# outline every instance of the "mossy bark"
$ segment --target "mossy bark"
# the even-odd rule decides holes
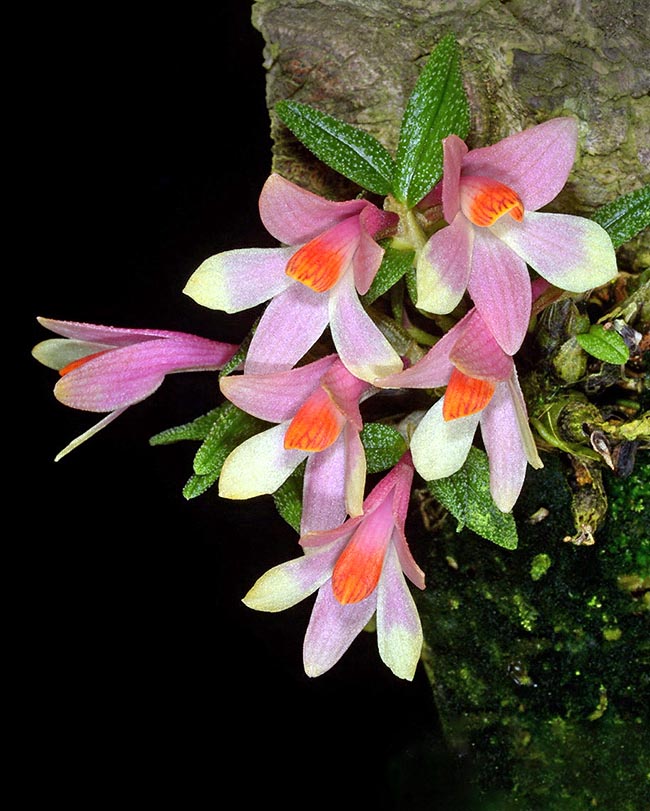
[[[427,591],[417,595],[425,633],[425,663],[450,749],[468,764],[469,809],[572,811],[595,808],[640,811],[650,794],[649,678],[650,480],[648,473],[648,360],[639,349],[627,370],[593,362],[574,341],[587,310],[592,322],[602,313],[620,316],[641,335],[650,329],[650,234],[647,230],[617,251],[622,278],[603,298],[560,302],[538,321],[524,349],[521,376],[529,408],[551,441],[541,448],[545,468],[530,472],[515,511],[520,539],[518,550],[506,551],[456,526],[425,490],[416,493],[409,534],[416,556],[427,572]],[[470,147],[490,144],[515,131],[559,115],[574,115],[579,121],[578,157],[565,188],[550,208],[589,216],[597,207],[650,182],[650,24],[645,4],[625,0],[566,3],[561,0],[467,0],[463,2],[416,0],[256,0],[251,19],[263,35],[273,152],[271,169],[332,200],[350,198],[361,190],[323,165],[300,145],[272,111],[278,99],[295,99],[367,130],[394,153],[405,103],[431,50],[443,35],[453,31],[461,48],[464,81],[471,107]],[[610,418],[611,393],[624,394],[632,379],[637,406],[630,422]],[[636,464],[611,468],[589,443],[603,433],[612,453],[636,455]],[[550,390],[566,395],[553,425],[545,424]]]

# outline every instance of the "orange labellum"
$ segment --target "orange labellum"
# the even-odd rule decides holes
[[[336,245],[329,244],[325,235],[321,235],[300,248],[290,259],[286,268],[287,275],[317,292],[324,292],[332,288],[338,280],[342,270],[344,257],[346,252]]]
[[[518,195],[508,186],[495,180],[484,177],[465,177],[460,180],[465,201],[464,212],[469,219],[476,225],[484,227],[493,225],[503,214],[508,213],[518,222],[523,221],[524,211],[524,206]]]
[[[305,402],[295,415],[289,426],[285,435],[284,444],[285,449],[294,449],[312,452],[322,451],[334,443],[341,431],[344,423],[344,417],[338,410],[325,390],[319,387]]]
[[[365,545],[357,544],[352,541],[344,549],[335,566],[332,577],[332,584],[333,592],[338,602],[344,605],[359,602],[371,594],[377,586],[382,569],[385,551],[385,547],[374,548],[370,553]]]
[[[493,395],[495,389],[495,385],[487,381],[467,376],[456,368],[454,368],[445,393],[443,405],[443,417],[446,422],[457,418],[471,415],[485,408]]]
[[[59,375],[63,376],[67,374],[75,369],[80,367],[89,361],[103,354],[108,350],[103,350],[101,351],[87,355],[72,362],[63,367],[59,371]]]

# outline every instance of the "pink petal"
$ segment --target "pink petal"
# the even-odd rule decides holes
[[[220,388],[225,397],[244,411],[261,419],[271,422],[282,422],[292,418],[304,402],[320,384],[323,376],[332,365],[337,362],[336,355],[332,354],[306,365],[278,373],[233,375],[220,378]]]
[[[230,313],[240,312],[265,302],[283,291],[294,282],[285,274],[287,264],[296,248],[255,248],[253,249],[238,249],[222,252],[206,259],[192,275],[182,291],[202,306]]]
[[[353,265],[356,288],[359,294],[363,295],[368,292],[383,258],[384,250],[376,241],[376,237],[396,226],[399,218],[396,214],[379,209],[373,205],[369,205],[359,214],[360,230],[359,244],[353,260]]]
[[[330,328],[333,341],[342,362],[354,376],[369,382],[402,369],[402,360],[363,308],[354,286],[354,280],[351,274],[346,274],[332,290],[329,298]]]
[[[573,292],[583,292],[600,286],[612,280],[618,272],[615,252],[610,238],[606,231],[594,221],[571,215],[532,212],[525,215],[521,223],[498,222],[490,230],[552,285]]]
[[[303,657],[305,672],[311,677],[322,675],[337,663],[369,621],[376,609],[376,592],[361,602],[342,606],[333,595],[330,581],[321,586],[313,608],[303,647]]]
[[[359,408],[359,404],[363,395],[371,390],[371,386],[366,382],[356,377],[349,372],[338,358],[326,372],[323,377],[321,384],[327,391],[339,410],[345,415],[346,419],[352,422],[358,430],[362,431],[363,423]]]
[[[487,325],[478,311],[474,309],[472,317],[461,335],[451,349],[449,357],[455,366],[466,376],[494,382],[509,379],[512,373],[513,365],[512,357],[503,351],[491,333]]]
[[[412,366],[399,373],[375,381],[375,385],[382,388],[436,388],[447,384],[454,367],[449,357],[451,351],[465,331],[474,321],[476,310],[473,308],[459,321],[418,361]]]
[[[126,410],[127,406],[110,413],[89,429],[74,439],[57,454],[54,460],[56,462],[93,436],[112,422]]]
[[[358,200],[339,202],[330,201],[294,184],[277,174],[272,174],[265,183],[260,195],[259,204],[260,216],[265,227],[278,241],[287,245],[301,245],[308,242],[325,230],[347,218],[359,214],[367,205],[371,205],[368,201]]]
[[[452,223],[460,209],[459,184],[463,159],[469,150],[466,145],[457,135],[451,135],[443,139],[443,165],[442,198],[443,211],[445,219],[448,223]]]
[[[496,340],[506,353],[512,355],[518,351],[526,334],[530,319],[532,298],[530,278],[525,263],[489,230],[476,228],[471,276],[467,287],[476,307]]]
[[[507,137],[493,145],[469,151],[463,161],[463,174],[485,176],[504,183],[519,195],[527,211],[535,211],[553,200],[564,186],[575,159],[577,140],[577,121],[570,117],[559,117]]]
[[[395,475],[395,487],[393,497],[393,513],[395,526],[393,531],[392,542],[397,554],[401,568],[410,580],[420,589],[425,589],[425,576],[413,557],[405,535],[404,529],[411,498],[411,492],[414,470],[410,452],[408,452],[393,470]]]
[[[39,317],[36,319],[42,326],[55,333],[76,340],[115,346],[125,346],[146,341],[157,338],[176,337],[181,338],[186,337],[186,333],[162,330],[132,329],[90,324],[82,322],[64,321]]]
[[[328,295],[316,293],[300,283],[294,282],[288,289],[273,299],[268,305],[258,325],[248,350],[244,368],[245,373],[264,374],[280,372],[292,368],[314,344],[323,332],[329,320],[328,303]]]
[[[55,384],[54,395],[63,403],[77,409],[102,412],[123,408],[145,399],[159,387],[167,373],[194,370],[208,371],[220,369],[234,353],[236,346],[191,336],[181,338],[160,338],[107,351],[91,359],[67,373]]]
[[[467,287],[472,259],[472,249],[474,238],[474,228],[459,210],[452,223],[436,232],[431,236],[420,254],[417,264],[417,307],[428,312],[442,314],[451,312],[460,302]]]
[[[391,546],[387,551],[384,569],[377,591],[377,640],[381,658],[396,676],[411,681],[414,677],[421,655],[423,640],[423,634],[418,611],[401,571],[396,552]]]
[[[303,502],[300,532],[301,536],[307,533],[333,529],[341,525],[346,518],[345,495],[346,447],[343,434],[333,444],[322,452],[310,454],[307,461],[303,489]]]
[[[489,461],[490,473],[490,491],[497,507],[504,512],[509,512],[516,502],[524,482],[527,465],[527,460],[520,437],[518,425],[507,383],[502,383],[497,386],[491,401],[482,414],[480,422],[481,431]]]

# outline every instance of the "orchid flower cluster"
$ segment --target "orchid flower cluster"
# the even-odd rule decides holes
[[[62,450],[60,458],[135,404],[154,393],[169,373],[219,370],[220,403],[211,413],[152,438],[152,444],[190,438],[204,441],[185,495],[192,498],[217,483],[220,498],[243,500],[272,494],[281,514],[299,534],[297,556],[263,574],[243,599],[253,609],[277,613],[317,593],[304,643],[304,668],[311,677],[328,671],[374,618],[380,658],[400,678],[413,679],[424,641],[417,606],[407,581],[424,590],[426,577],[409,549],[405,526],[416,474],[448,508],[445,485],[474,465],[492,510],[513,531],[512,514],[529,466],[542,467],[517,374],[517,355],[527,334],[535,301],[549,293],[583,293],[612,281],[617,273],[615,249],[609,233],[593,219],[543,211],[564,187],[576,156],[579,129],[573,116],[557,117],[513,134],[492,145],[468,149],[469,109],[462,87],[455,41],[446,36],[434,51],[406,107],[395,158],[370,135],[298,102],[281,102],[275,110],[284,122],[318,157],[361,187],[358,198],[331,201],[273,172],[261,189],[258,214],[279,247],[229,250],[207,258],[188,279],[183,291],[200,305],[230,314],[261,307],[261,316],[240,346],[171,331],[118,328],[40,318],[42,326],[62,337],[42,341],[32,352],[37,359],[61,373],[53,393],[66,406],[108,415]],[[389,405],[396,389],[404,395],[421,389],[417,408],[401,407],[399,415],[371,423],[364,416],[368,399]],[[517,543],[487,531],[484,537],[511,548]]]

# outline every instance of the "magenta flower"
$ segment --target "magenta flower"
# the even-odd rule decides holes
[[[526,406],[519,384],[513,359],[500,348],[477,309],[473,309],[441,338],[424,357],[411,367],[398,374],[376,381],[375,385],[387,388],[435,388],[447,385],[445,395],[426,412],[413,432],[410,448],[416,470],[427,481],[447,477],[462,468],[479,424],[489,461],[491,494],[497,507],[504,512],[512,510],[522,488],[528,463],[537,468],[543,467],[528,422]]]
[[[345,366],[358,378],[368,381],[403,368],[399,357],[363,308],[358,296],[367,292],[383,258],[383,248],[374,240],[397,223],[397,215],[379,209],[367,200],[340,202],[328,201],[273,173],[263,187],[259,202],[261,219],[270,234],[287,247],[229,250],[208,258],[191,276],[184,291],[201,305],[230,313],[239,312],[271,299],[260,320],[248,351],[244,371],[256,374],[284,371],[294,366],[313,345],[329,325],[335,348]]]
[[[572,118],[562,116],[508,137],[494,145],[469,151],[463,141],[454,134],[444,139],[444,168],[442,184],[443,217],[450,224],[432,235],[419,256],[417,268],[418,307],[433,313],[449,313],[459,303],[466,289],[499,345],[511,356],[518,350],[526,333],[531,311],[531,289],[527,264],[554,286],[573,292],[583,292],[608,282],[617,274],[615,253],[609,235],[597,223],[581,217],[537,211],[556,197],[566,182],[574,159],[577,140],[577,124]]]
[[[43,318],[38,318],[39,323],[51,331],[65,337],[45,340],[33,348],[32,354],[38,361],[51,368],[59,370],[61,377],[54,387],[55,397],[64,404],[76,409],[95,412],[111,412],[92,428],[75,439],[56,456],[58,460],[110,423],[132,405],[145,399],[159,387],[168,373],[190,371],[207,371],[220,369],[236,352],[238,346],[219,342],[180,332],[140,329],[128,329]]]
[[[358,404],[376,391],[367,383],[350,374],[334,353],[315,362],[286,371],[270,374],[248,374],[228,376],[221,379],[221,389],[226,398],[244,411],[276,425],[248,439],[232,451],[225,461],[219,479],[219,495],[232,499],[244,499],[275,492],[302,461],[307,460],[304,482],[301,532],[331,528],[342,522],[347,514],[361,514],[366,473],[365,453],[359,436],[363,424]]]
[[[307,674],[313,677],[323,674],[336,663],[375,614],[379,652],[384,663],[400,678],[412,680],[421,654],[422,631],[418,613],[404,576],[420,589],[425,587],[424,575],[412,557],[404,532],[413,475],[413,466],[408,453],[373,489],[363,504],[363,514],[349,519],[333,530],[304,534],[300,541],[305,550],[304,556],[274,567],[262,576],[242,601],[252,609],[275,612],[291,607],[318,590],[303,647],[304,668]]]

